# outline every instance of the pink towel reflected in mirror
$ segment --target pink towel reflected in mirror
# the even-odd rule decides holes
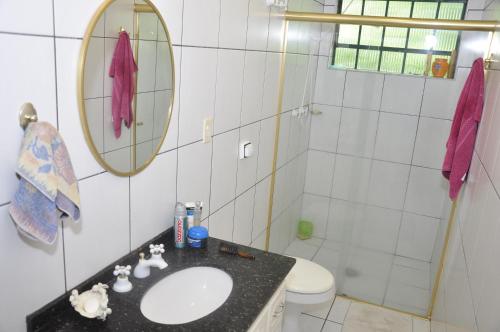
[[[113,78],[112,103],[112,118],[115,137],[118,138],[121,136],[121,124],[123,119],[128,129],[133,121],[132,107],[131,104],[134,94],[135,88],[135,79],[134,75],[137,70],[137,66],[134,59],[129,37],[128,32],[121,31],[114,52],[112,62],[109,71],[109,76]]]

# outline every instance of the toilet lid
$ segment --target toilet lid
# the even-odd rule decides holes
[[[334,278],[331,272],[319,265],[311,261],[296,257],[293,257],[296,259],[296,263],[291,270],[287,278],[287,290],[290,291],[300,293],[320,293],[328,291],[334,285]]]

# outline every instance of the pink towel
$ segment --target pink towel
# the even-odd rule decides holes
[[[116,45],[111,65],[109,72],[109,76],[113,78],[112,105],[112,119],[116,139],[121,136],[121,122],[124,121],[127,128],[130,128],[133,117],[131,104],[134,94],[134,73],[138,70],[134,60],[128,33],[124,31],[119,34],[119,39]]]
[[[462,185],[465,180],[471,161],[479,122],[480,122],[483,108],[484,98],[484,75],[483,62],[482,58],[478,58],[474,62],[466,82],[461,93],[456,109],[449,137],[446,146],[447,149],[442,168],[442,172],[445,178],[449,179],[450,185],[449,192],[449,196],[453,201],[457,197]]]

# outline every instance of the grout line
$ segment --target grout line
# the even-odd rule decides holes
[[[10,204],[10,201],[3,203],[0,204],[0,207],[2,207],[6,206]]]

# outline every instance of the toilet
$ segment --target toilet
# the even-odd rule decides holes
[[[292,332],[301,331],[299,324],[299,319],[301,312],[307,309],[307,305],[318,304],[329,301],[335,296],[336,290],[334,278],[331,272],[319,265],[311,261],[296,257],[292,257],[296,259],[296,263],[287,277],[286,282],[286,301],[284,323],[283,332]]]

